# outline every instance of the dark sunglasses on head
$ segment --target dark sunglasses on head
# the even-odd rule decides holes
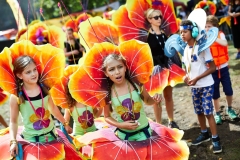
[[[156,20],[160,19],[158,18],[162,19],[162,15],[157,16],[151,17],[154,18]]]

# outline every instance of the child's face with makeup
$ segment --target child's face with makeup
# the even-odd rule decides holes
[[[106,68],[105,75],[111,79],[114,83],[119,84],[123,83],[125,79],[126,67],[122,60],[108,59],[110,60],[107,60],[106,64]]]

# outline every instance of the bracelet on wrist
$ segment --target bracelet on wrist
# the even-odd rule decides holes
[[[69,122],[67,121],[66,120],[63,124],[63,126],[65,126],[69,125]]]
[[[18,141],[15,139],[10,141],[10,146],[13,144],[18,144]]]

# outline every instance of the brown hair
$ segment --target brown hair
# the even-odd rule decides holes
[[[186,20],[182,20],[180,24],[180,26],[191,25],[193,25],[192,21],[191,21],[187,19]]]
[[[110,54],[104,58],[102,68],[103,71],[106,72],[107,65],[107,61],[113,59],[118,61],[122,61],[125,66],[127,66],[126,64],[126,60],[120,55],[113,53],[111,54]],[[108,100],[110,103],[111,99],[111,90],[113,83],[110,78],[107,77],[108,93]],[[127,68],[125,75],[125,77],[130,83],[137,92],[138,92],[138,89],[134,82],[131,80],[128,69]],[[111,104],[110,107],[110,111],[112,112],[113,110]],[[142,99],[142,96],[141,97]]]
[[[17,74],[22,74],[22,73],[27,66],[32,63],[34,63],[36,66],[36,63],[32,57],[25,55],[23,56],[19,56],[13,63],[13,68],[14,68],[13,72],[15,76],[16,80],[17,89],[17,93],[19,98],[19,104],[24,103],[25,101],[23,96],[22,89],[23,80],[19,78],[18,78]],[[45,86],[41,84],[40,83],[38,80],[38,85],[40,85],[42,89],[45,94],[48,94],[48,92],[47,88],[43,87]]]
[[[207,15],[207,19],[206,22],[211,24],[215,27],[219,27],[219,23],[218,18],[213,15],[209,15],[208,17]]]
[[[73,107],[77,104],[77,102],[72,96],[69,91],[68,85],[64,86],[64,87],[66,94],[66,98],[68,106],[69,109]]]

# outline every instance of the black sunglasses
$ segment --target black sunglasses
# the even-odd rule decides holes
[[[158,16],[150,17],[153,18],[156,20],[160,19],[158,18],[162,19],[162,15],[160,15]]]

